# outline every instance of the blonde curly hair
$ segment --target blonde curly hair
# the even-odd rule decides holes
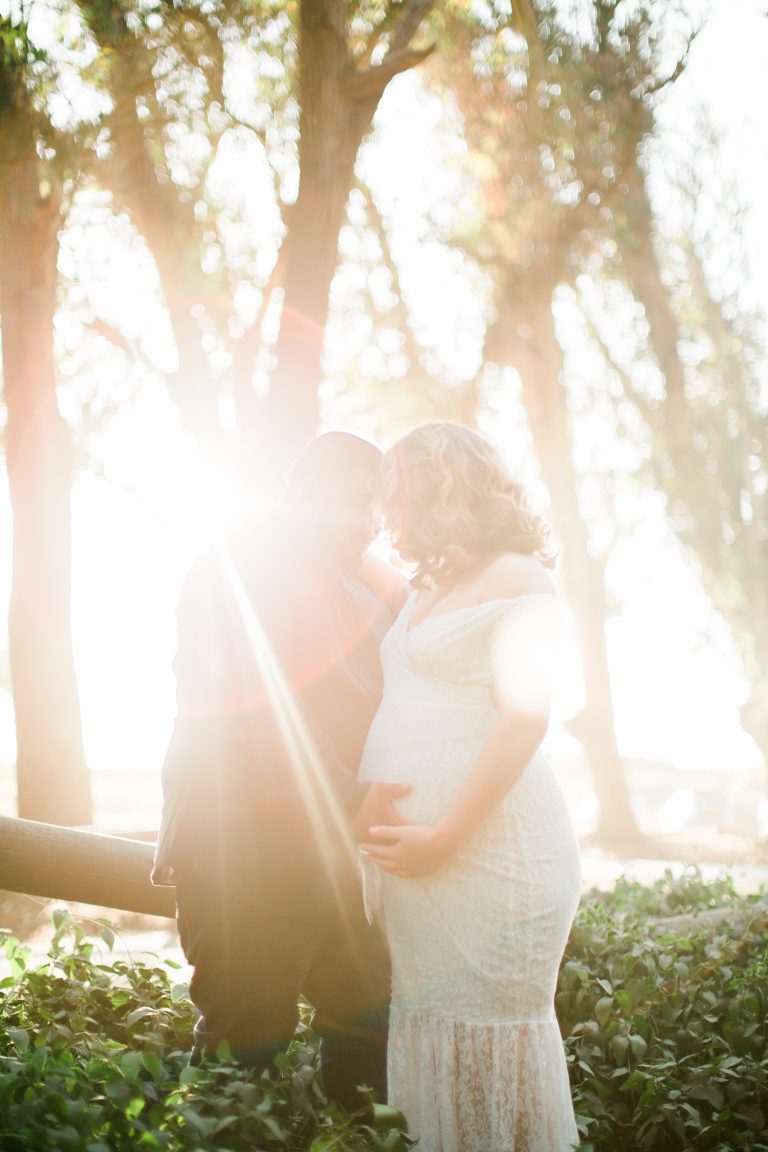
[[[557,553],[544,520],[530,509],[524,488],[509,473],[498,450],[487,438],[467,427],[454,422],[432,422],[414,428],[385,453],[382,463],[382,506],[385,522],[402,557],[418,565],[413,581],[419,586],[452,581],[496,556],[510,551],[533,556],[547,567],[552,567]]]

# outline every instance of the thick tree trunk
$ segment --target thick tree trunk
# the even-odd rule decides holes
[[[522,291],[515,285],[500,310],[509,360],[519,372],[532,435],[543,478],[550,494],[556,536],[562,541],[566,594],[572,606],[581,655],[585,695],[583,711],[569,727],[582,745],[591,771],[600,807],[598,835],[602,840],[622,840],[640,835],[631,808],[624,769],[615,734],[613,701],[606,647],[605,628],[608,613],[602,568],[589,551],[588,531],[579,506],[577,478],[573,463],[566,392],[563,383],[563,356],[556,335],[552,310],[553,281],[547,277],[537,280],[529,272]]]
[[[300,4],[299,21],[300,184],[297,199],[287,212],[288,229],[281,254],[284,270],[284,301],[274,369],[270,381],[267,420],[271,454],[277,463],[290,457],[315,432],[319,417],[318,389],[322,376],[322,356],[331,282],[336,268],[339,233],[344,220],[358,149],[369,127],[379,96],[357,99],[349,88],[351,73],[345,24],[345,5],[338,0],[317,0]]]
[[[145,125],[137,118],[130,50],[124,49],[125,58],[120,66],[114,68],[115,106],[112,122],[112,153],[101,162],[97,172],[112,195],[116,209],[125,211],[148,246],[156,265],[177,351],[177,367],[168,380],[170,392],[178,408],[183,426],[206,452],[212,454],[217,450],[220,434],[217,389],[209,374],[207,355],[202,346],[202,334],[194,314],[196,306],[204,303],[212,287],[200,264],[201,227],[195,219],[194,204],[179,197],[178,190],[168,181],[160,181],[150,152]]]
[[[13,515],[13,567],[9,626],[12,681],[17,737],[18,809],[21,816],[45,822],[72,825],[92,822],[90,780],[85,761],[70,626],[70,517],[71,457],[69,436],[56,404],[53,343],[59,215],[58,205],[39,198],[35,138],[31,135],[16,166],[13,183],[0,191],[0,296],[4,384],[7,413],[7,466]]]
[[[428,52],[411,51],[409,46],[433,0],[407,0],[392,27],[388,51],[381,65],[356,67],[351,62],[345,23],[347,5],[341,0],[302,0],[299,10],[300,185],[297,199],[287,215],[288,230],[281,254],[285,272],[283,312],[267,406],[268,447],[263,447],[268,469],[279,469],[316,430],[320,412],[318,390],[322,377],[322,355],[331,284],[336,267],[339,234],[344,221],[358,151],[390,78],[418,63]]]

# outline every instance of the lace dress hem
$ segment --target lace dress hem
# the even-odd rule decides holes
[[[389,1102],[408,1116],[410,1136],[418,1139],[417,1152],[569,1152],[578,1145],[563,1044],[556,1020],[470,1022],[393,1007],[390,1022],[389,1061]]]

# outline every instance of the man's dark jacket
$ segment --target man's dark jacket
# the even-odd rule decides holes
[[[339,887],[354,892],[357,868],[347,829],[365,793],[355,779],[365,738],[381,695],[378,646],[390,622],[388,611],[359,581],[330,571],[305,543],[276,519],[238,533],[196,560],[183,587],[178,613],[177,692],[178,714],[163,770],[164,811],[156,861],[156,875],[171,867],[177,876],[300,920],[321,920]]]

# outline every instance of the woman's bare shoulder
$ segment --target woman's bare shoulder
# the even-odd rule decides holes
[[[535,557],[518,553],[505,553],[495,558],[478,576],[475,590],[479,600],[504,599],[533,594],[549,594],[556,595],[557,590],[550,573]]]
[[[371,591],[396,614],[401,610],[411,589],[411,584],[404,574],[381,557],[367,550],[363,556],[359,573],[361,578]]]

